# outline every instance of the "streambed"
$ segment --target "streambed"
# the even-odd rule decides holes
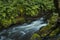
[[[6,29],[0,32],[0,40],[27,40],[31,37],[33,33],[37,31],[42,27],[46,26],[47,24],[48,23],[44,22],[44,18],[43,17],[39,19],[35,21],[34,21],[30,24],[25,23],[22,25],[15,26],[13,27],[12,25],[13,28]]]

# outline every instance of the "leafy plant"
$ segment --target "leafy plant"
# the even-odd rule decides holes
[[[41,10],[45,10],[45,11],[54,9],[54,7],[53,0],[0,0],[0,24],[2,24],[4,26],[9,24],[10,25],[14,23],[15,23],[16,19],[16,17],[20,17],[19,18],[21,17],[28,16],[35,17],[33,16],[38,16],[38,15],[40,11]],[[23,20],[25,20],[24,18]],[[17,21],[18,21],[18,20],[17,19]],[[21,21],[21,20],[20,19],[20,21]]]

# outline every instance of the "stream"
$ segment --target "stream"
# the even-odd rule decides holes
[[[47,24],[48,23],[44,22],[44,18],[43,17],[39,19],[37,19],[37,20],[32,22],[32,23],[29,24],[25,23],[22,25],[15,26],[13,27],[12,25],[12,28],[6,29],[4,29],[4,30],[0,32],[0,40],[29,40],[29,39],[32,35],[33,34],[37,31],[42,27],[46,26]]]

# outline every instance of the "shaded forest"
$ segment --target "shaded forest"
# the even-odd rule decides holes
[[[28,23],[28,24],[35,20],[40,19],[38,18],[44,17],[45,19],[43,20],[48,22],[48,25],[41,28],[39,29],[41,30],[39,30],[33,34],[29,40],[60,40],[60,0],[0,0],[0,30],[8,29],[9,28],[13,25],[20,25],[24,23]]]

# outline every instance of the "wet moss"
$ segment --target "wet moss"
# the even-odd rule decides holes
[[[32,35],[31,40],[41,40],[40,36],[36,33]]]
[[[51,32],[49,36],[52,37],[56,36],[59,31],[60,31],[60,28],[56,28],[55,30]]]
[[[60,28],[59,27],[55,29],[53,28],[57,25],[56,24],[58,17],[58,13],[53,13],[53,14],[48,20],[48,24],[49,25],[45,26],[38,31],[37,34],[39,34],[39,36],[44,38],[44,37],[48,36],[51,37],[55,37],[57,33],[58,33]],[[54,29],[54,30],[53,31],[53,29]]]
[[[48,20],[48,25],[44,27],[40,30],[38,31],[41,33],[39,33],[42,37],[46,36],[49,32],[50,29],[51,31],[51,28],[55,25],[58,18],[58,14],[57,13],[53,13],[52,17],[49,19]]]

